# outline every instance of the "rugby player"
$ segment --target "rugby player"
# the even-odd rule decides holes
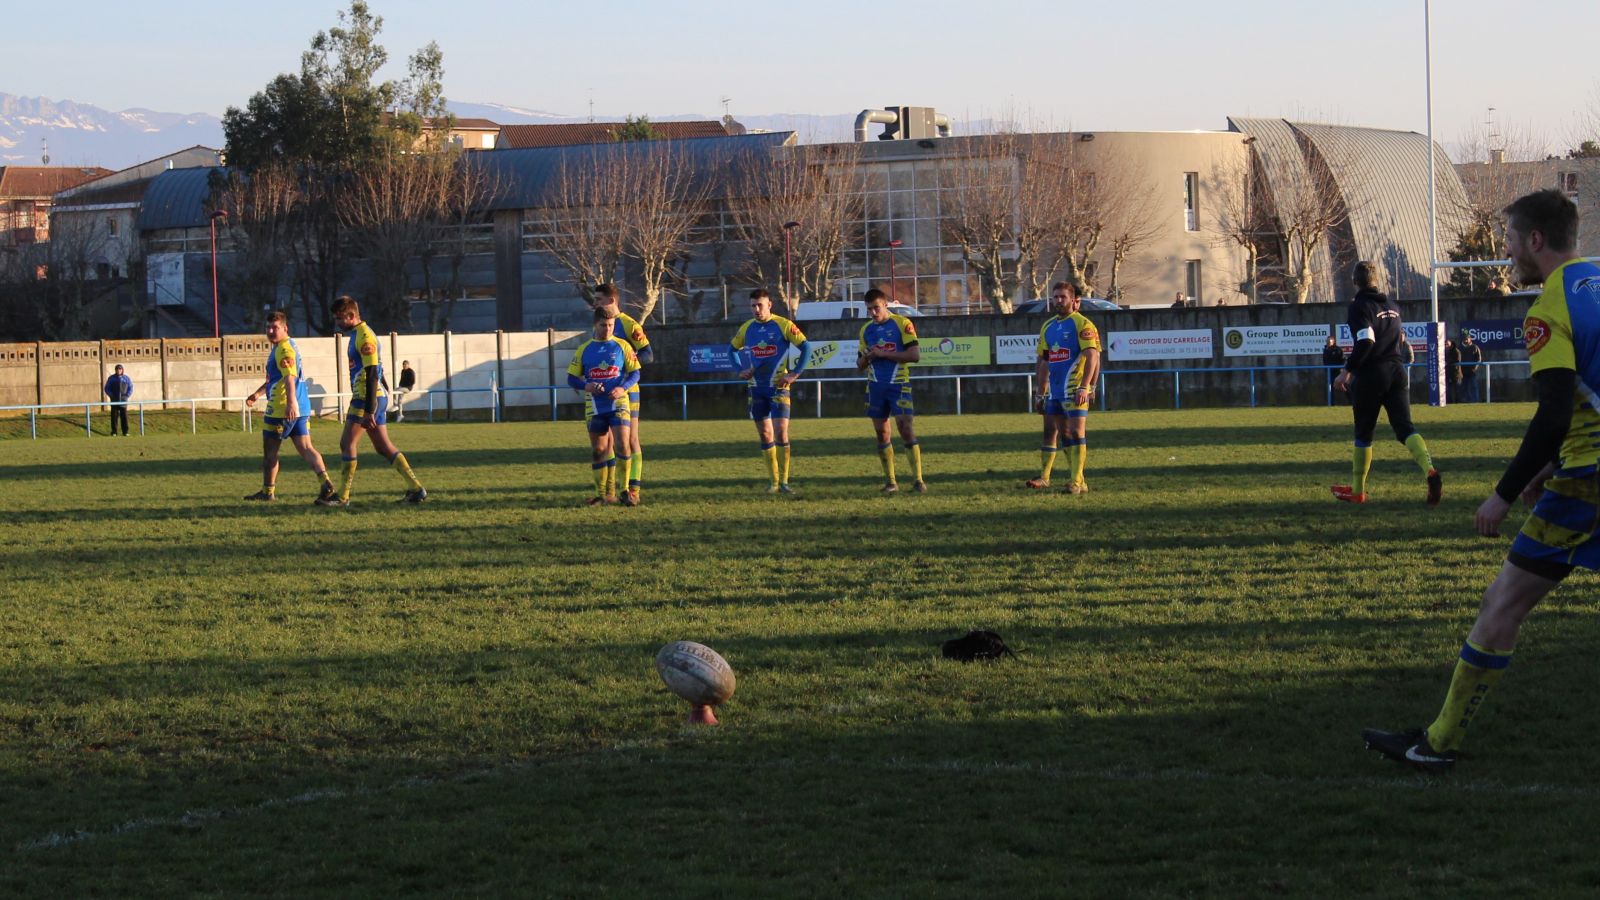
[[[607,283],[596,287],[596,305],[608,308],[616,314],[615,334],[631,346],[641,367],[653,362],[653,354],[647,334],[639,322],[620,310],[620,293],[614,284]],[[632,505],[637,505],[641,500],[643,460],[639,434],[641,408],[639,387],[635,385],[629,392],[630,417],[626,450],[631,463],[626,474],[626,493]]]
[[[387,401],[379,341],[375,333],[361,318],[357,301],[347,295],[337,298],[332,307],[335,322],[341,330],[348,332],[348,357],[352,396],[341,439],[342,485],[337,495],[317,499],[317,504],[325,506],[347,506],[355,478],[360,437],[365,434],[375,449],[387,459],[409,486],[400,502],[421,503],[427,499],[427,493],[414,474],[404,455],[389,438],[386,427]]]
[[[749,297],[754,317],[741,325],[731,342],[733,357],[742,377],[749,380],[749,413],[754,423],[770,475],[769,493],[791,493],[789,423],[791,412],[790,388],[808,365],[810,348],[806,337],[794,323],[771,313],[772,303],[767,289],[755,289]],[[791,345],[799,349],[799,359],[792,372],[788,365],[788,350]]]
[[[1043,441],[1041,447],[1041,475],[1024,483],[1031,489],[1049,488],[1060,442],[1068,453],[1069,480],[1064,492],[1072,494],[1086,493],[1088,489],[1084,476],[1086,456],[1086,423],[1088,408],[1100,370],[1100,343],[1097,328],[1079,311],[1080,301],[1075,285],[1059,281],[1052,288],[1052,301],[1056,314],[1044,323],[1037,344],[1037,378],[1039,386],[1034,399],[1044,416]]]
[[[567,370],[567,382],[572,388],[585,394],[587,427],[592,449],[591,472],[596,494],[585,503],[592,506],[619,502],[616,474],[619,464],[625,474],[629,463],[628,439],[630,411],[629,392],[638,382],[640,367],[631,346],[614,335],[618,316],[609,306],[596,306],[593,317],[593,338],[579,346]],[[627,506],[636,505],[635,496],[625,489],[620,492],[620,501]]]
[[[266,336],[272,346],[266,366],[267,381],[245,398],[246,406],[253,406],[262,396],[268,399],[264,413],[262,490],[243,499],[254,501],[272,501],[276,499],[275,482],[278,474],[281,442],[287,438],[321,481],[318,500],[334,496],[334,487],[321,454],[312,443],[309,434],[309,391],[302,377],[302,366],[297,347],[288,334],[288,317],[283,311],[273,311],[268,317]]]
[[[1577,258],[1578,209],[1558,190],[1544,190],[1521,197],[1506,208],[1506,242],[1517,280],[1523,285],[1543,287],[1524,320],[1524,337],[1539,403],[1515,456],[1475,516],[1475,529],[1484,536],[1496,536],[1516,497],[1534,506],[1511,546],[1504,566],[1484,594],[1477,619],[1460,650],[1443,706],[1431,726],[1398,732],[1368,729],[1361,734],[1367,746],[1387,757],[1429,771],[1452,769],[1466,732],[1488,694],[1509,666],[1521,624],[1535,606],[1577,567],[1600,569],[1600,414],[1592,400],[1600,389],[1600,267]]]
[[[882,493],[896,493],[898,489],[889,420],[893,418],[910,457],[914,480],[913,491],[925,493],[920,446],[913,429],[914,406],[909,376],[909,365],[920,360],[919,342],[914,324],[906,317],[890,313],[886,293],[875,288],[866,292],[864,302],[869,319],[860,330],[856,366],[866,374],[866,414],[873,422],[878,443],[878,453],[886,478]]]

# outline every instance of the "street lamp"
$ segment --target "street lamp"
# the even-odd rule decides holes
[[[213,285],[213,313],[214,337],[220,338],[220,324],[216,237],[216,230],[219,219],[225,220],[228,215],[225,210],[217,209],[210,214],[210,244],[211,270]]]
[[[784,244],[785,262],[784,266],[785,298],[786,303],[792,303],[793,292],[791,250],[791,234],[793,229],[801,225],[801,221],[791,221],[783,224],[784,234]]]
[[[890,275],[890,289],[889,293],[891,302],[896,301],[897,293],[895,270],[895,262],[896,250],[903,245],[903,241],[899,239],[894,239],[887,242],[890,249],[888,256]]]

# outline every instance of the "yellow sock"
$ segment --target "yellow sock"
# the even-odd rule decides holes
[[[1405,440],[1405,445],[1414,461],[1425,476],[1433,467],[1431,456],[1425,441],[1420,433],[1415,432]]]
[[[1438,751],[1454,750],[1459,747],[1473,718],[1481,708],[1483,699],[1503,675],[1511,660],[1511,652],[1491,650],[1467,640],[1462,647],[1445,701],[1437,718],[1427,729],[1429,746]]]
[[[1352,491],[1357,494],[1366,494],[1366,485],[1372,459],[1372,447],[1358,445],[1354,447],[1352,461]]]
[[[878,453],[887,483],[892,484],[896,483],[892,443],[879,444]]]
[[[392,466],[405,480],[413,491],[422,490],[422,485],[415,476],[403,453],[398,452],[392,461]]]
[[[352,490],[358,463],[357,459],[347,459],[342,461],[342,485],[340,491],[340,500],[348,501]]]
[[[616,471],[616,458],[614,454],[606,458],[603,473],[603,495],[607,497],[615,497]]]
[[[591,469],[592,479],[595,490],[597,496],[603,497],[605,494],[605,477],[606,467],[603,462],[591,463]]]
[[[325,469],[324,471],[314,473],[319,480],[319,484],[325,486],[330,489],[333,487],[332,480],[329,472]]]
[[[1058,454],[1057,448],[1053,447],[1041,447],[1041,471],[1040,480],[1047,483],[1049,482]]]
[[[923,476],[922,459],[920,443],[913,442],[909,446],[910,459],[915,482],[921,482],[924,480]]]
[[[634,450],[631,458],[631,462],[627,478],[629,487],[635,487],[641,485],[642,481],[643,461],[642,448]]]
[[[275,497],[275,485],[263,485],[263,492],[270,497]]]
[[[777,445],[780,470],[780,482],[783,484],[788,484],[790,476],[791,448],[788,442]]]
[[[1066,450],[1069,468],[1069,472],[1071,476],[1070,483],[1077,484],[1084,482],[1084,471],[1086,456],[1086,445],[1082,439],[1069,439]]]
[[[778,485],[780,482],[780,478],[778,454],[776,446],[772,445],[763,446],[763,453],[769,473],[772,485]]]

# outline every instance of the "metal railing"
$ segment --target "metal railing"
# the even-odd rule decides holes
[[[1338,366],[1302,365],[1171,369],[1114,369],[1101,371],[1096,392],[1098,410],[1105,411],[1112,407],[1114,381],[1131,376],[1171,377],[1172,409],[1183,409],[1183,383],[1210,376],[1247,373],[1248,406],[1258,407],[1258,377],[1264,373],[1321,372],[1327,375],[1326,402],[1332,406],[1336,397],[1331,383]],[[96,408],[108,418],[110,406],[137,408],[140,435],[146,434],[145,407],[188,407],[191,433],[198,433],[198,417],[201,406],[225,413],[227,404],[238,403],[242,432],[254,432],[257,410],[244,405],[244,396],[177,399],[0,406],[0,413],[24,412],[29,416],[31,437],[38,439],[38,418],[48,410],[83,410],[85,435],[92,436]],[[437,389],[408,392],[401,408],[414,406],[425,398],[426,421],[433,423],[439,410],[435,396],[445,396],[448,416],[458,411],[452,400],[457,395],[488,394],[488,404],[467,409],[487,409],[492,423],[504,422],[507,393],[548,393],[549,420],[558,421],[562,403],[580,405],[584,399],[567,385],[527,385],[501,386],[493,384],[484,388]],[[1018,396],[1019,411],[1030,410],[1036,372],[1028,371],[915,376],[914,383],[951,382],[954,414],[963,415],[964,384],[999,379],[1017,379],[1025,388]],[[742,379],[641,383],[641,393],[677,392],[680,419],[689,421],[691,389],[742,387],[748,383]],[[814,417],[824,418],[824,386],[831,384],[864,384],[859,376],[808,377],[795,384],[797,391],[813,385]],[[1483,402],[1493,402],[1494,371],[1506,367],[1527,368],[1527,361],[1480,362],[1476,367],[1482,374],[1481,390]],[[342,422],[349,392],[319,394],[312,400],[324,409],[330,400],[335,402],[331,418]],[[564,402],[559,398],[562,391],[573,392],[573,398]],[[1412,363],[1409,368],[1425,368],[1426,363]]]

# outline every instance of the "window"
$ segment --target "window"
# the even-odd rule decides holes
[[[1186,284],[1186,293],[1192,305],[1197,307],[1203,305],[1201,259],[1190,259],[1185,262]]]
[[[118,236],[118,220],[114,217],[106,217],[106,223],[108,234],[113,237]]]
[[[1571,198],[1576,200],[1578,193],[1578,172],[1560,172],[1557,179],[1558,183],[1558,188]]]
[[[1187,231],[1198,231],[1198,172],[1186,172],[1184,178],[1185,227]]]

